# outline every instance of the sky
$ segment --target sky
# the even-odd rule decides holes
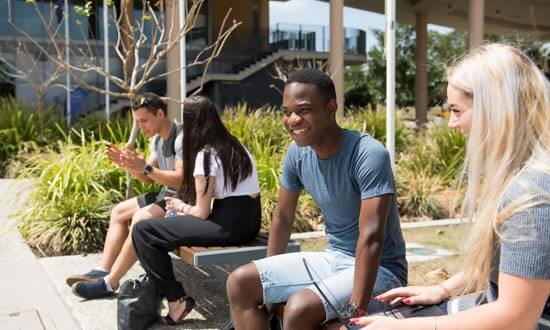
[[[315,0],[293,0],[289,1],[269,1],[270,26],[279,23],[303,24],[322,25],[329,26],[329,3]],[[367,31],[367,49],[373,45],[374,39],[373,34],[369,31],[371,28],[384,29],[385,25],[385,20],[384,15],[372,12],[352,8],[344,7],[344,27],[349,28],[354,28]],[[440,32],[448,32],[452,30],[446,27],[428,24],[428,30],[436,30]]]

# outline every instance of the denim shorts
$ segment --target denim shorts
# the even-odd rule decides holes
[[[334,250],[326,250],[322,252],[302,252],[282,254],[254,261],[259,273],[263,289],[263,300],[265,304],[284,302],[288,300],[290,296],[304,289],[310,289],[318,295],[324,305],[326,320],[336,319],[336,313],[314,286],[301,259],[306,258],[309,266],[314,270],[314,277],[326,297],[334,307],[338,309],[348,303],[351,296],[353,286],[355,258]],[[398,278],[386,268],[380,266],[378,272],[372,296],[378,295],[390,289],[402,286]],[[367,309],[370,314],[382,311],[388,308],[387,304],[371,299]]]

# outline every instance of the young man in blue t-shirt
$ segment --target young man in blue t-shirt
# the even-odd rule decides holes
[[[235,329],[267,329],[267,311],[259,306],[286,301],[283,324],[285,329],[307,329],[319,327],[324,321],[334,319],[336,315],[313,285],[302,262],[304,257],[322,280],[329,293],[324,292],[332,304],[342,309],[350,317],[381,311],[385,306],[370,298],[391,288],[405,285],[407,278],[407,265],[405,257],[405,246],[400,227],[395,190],[389,155],[380,143],[368,135],[340,128],[335,119],[337,107],[333,82],[326,74],[314,69],[307,69],[291,74],[285,84],[283,99],[283,124],[293,139],[284,160],[277,206],[271,225],[268,244],[268,257],[243,266],[234,271],[228,278],[227,289]],[[299,195],[305,187],[321,209],[325,220],[328,247],[324,252],[284,253],[291,231]]]

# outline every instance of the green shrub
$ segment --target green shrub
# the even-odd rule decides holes
[[[342,124],[343,127],[356,130],[367,133],[385,145],[386,141],[386,113],[384,108],[380,108],[376,110],[362,107],[351,109],[350,114],[343,119]],[[395,139],[395,147],[397,153],[401,152],[406,148],[408,139],[409,140],[413,133],[412,129],[407,129],[399,119],[399,114],[396,114]]]
[[[12,98],[4,98],[0,100],[0,177],[4,176],[9,162],[14,159],[20,154],[34,152],[47,145],[55,142],[60,137],[59,132],[56,128],[57,118],[55,114],[56,108],[48,108],[44,110],[42,114],[38,116],[31,107],[26,106]]]
[[[399,167],[405,167],[414,172],[420,173],[421,172],[429,176],[438,176],[444,185],[451,186],[456,182],[457,176],[462,168],[465,149],[465,138],[461,133],[454,130],[450,130],[444,127],[437,127],[428,130],[409,143],[411,146],[401,156],[399,162]]]
[[[129,138],[131,131],[133,120],[131,113],[126,114],[116,113],[112,115],[110,121],[106,120],[102,112],[96,112],[79,119],[75,124],[73,129],[69,132],[69,136],[78,138],[80,132],[84,132],[87,137],[97,137],[98,140],[102,140],[122,146],[126,144]],[[146,146],[148,142],[148,138],[142,134],[138,134],[135,147],[140,150],[147,150]]]
[[[422,171],[418,172],[406,167],[398,167],[396,174],[396,185],[398,200],[398,206],[400,214],[410,217],[425,217],[434,218],[441,214],[443,210],[436,197],[437,193],[441,191],[443,187],[442,181],[439,177],[428,174]]]
[[[92,137],[87,138],[85,134],[73,132],[73,136],[79,137],[78,142],[69,137],[65,141],[30,159],[19,177],[28,178],[38,177],[32,196],[33,204],[21,214],[23,220],[20,224],[20,230],[29,245],[49,255],[66,254],[97,251],[102,248],[112,205],[124,199],[125,183],[125,171],[117,167],[104,155],[105,143]],[[158,188],[152,185],[134,184],[134,194]]]

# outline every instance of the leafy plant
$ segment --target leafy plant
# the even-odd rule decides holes
[[[21,103],[12,98],[0,99],[0,176],[4,175],[8,163],[21,153],[28,153],[36,151],[45,146],[54,143],[59,136],[59,132],[55,127],[58,118],[55,114],[55,108],[50,108],[46,109],[39,115],[34,112],[32,108]]]
[[[442,208],[435,195],[444,187],[442,181],[438,176],[434,176],[422,171],[418,172],[406,167],[398,167],[396,175],[396,185],[398,200],[398,205],[400,214],[412,217],[428,217],[432,218],[437,216],[442,212]]]
[[[66,141],[58,142],[57,146],[48,148],[46,152],[37,155],[29,160],[20,177],[27,178],[38,177],[32,196],[33,204],[21,214],[20,232],[30,245],[48,255],[66,254],[97,251],[102,247],[108,224],[110,209],[112,205],[122,200],[125,181],[124,170],[115,166],[104,154],[105,143],[92,135],[88,138],[82,130],[79,134],[73,133],[79,140],[67,135]],[[149,185],[134,185],[134,192],[138,194],[156,187]]]
[[[410,148],[402,156],[399,163],[401,167],[406,167],[413,171],[418,173],[423,172],[431,176],[439,176],[443,183],[448,186],[452,185],[456,182],[457,176],[462,167],[465,151],[465,145],[466,141],[463,135],[459,132],[442,127],[435,127],[427,131],[420,136],[412,143]]]
[[[350,115],[343,119],[343,125],[344,127],[357,130],[361,132],[366,132],[385,145],[386,141],[386,115],[385,108],[381,107],[375,110],[364,107],[351,108]],[[399,115],[397,113],[397,117],[395,131],[395,139],[396,151],[400,152],[404,150],[413,133],[412,129],[407,129],[399,119]]]

